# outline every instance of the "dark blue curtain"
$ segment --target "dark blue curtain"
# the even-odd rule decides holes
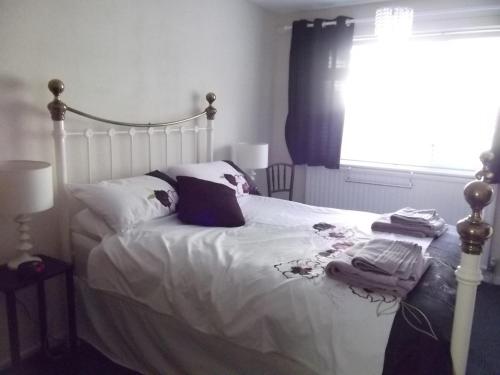
[[[495,156],[490,166],[491,170],[494,174],[492,183],[496,184],[500,184],[500,113],[497,120],[496,128],[493,139],[491,152],[492,151]]]
[[[323,22],[332,20],[315,19],[313,28],[307,25],[312,22],[305,20],[295,21],[293,25],[290,58],[289,83],[289,110],[285,130],[285,137],[289,152],[294,164],[306,164],[312,166],[324,166],[328,168],[339,168],[344,118],[344,107],[341,96],[342,84],[346,77],[353,36],[354,24],[345,24],[349,18],[341,16],[335,19],[336,25],[322,26]]]

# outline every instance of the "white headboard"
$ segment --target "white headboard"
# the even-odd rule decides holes
[[[132,123],[105,119],[74,109],[60,100],[60,96],[64,90],[64,83],[58,79],[52,79],[47,86],[55,97],[48,105],[54,127],[55,154],[57,190],[56,206],[60,212],[61,246],[62,257],[69,260],[71,256],[69,225],[70,221],[70,205],[65,189],[66,183],[92,183],[107,179],[120,178],[143,174],[156,169],[165,169],[169,165],[187,162],[195,163],[213,160],[213,135],[216,110],[212,105],[217,96],[213,93],[207,93],[206,98],[208,105],[203,111],[191,116],[178,120],[156,123]],[[65,124],[66,112],[71,112],[81,118],[92,120],[83,122],[76,119]],[[207,118],[205,124],[198,123],[203,117]]]

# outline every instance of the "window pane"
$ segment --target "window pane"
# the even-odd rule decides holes
[[[342,153],[342,159],[409,165],[461,169],[477,169],[479,154],[490,147],[500,99],[500,38],[476,38],[439,41],[411,42],[397,49],[392,49],[375,44],[353,46],[349,77],[347,81],[345,94],[346,112]]]

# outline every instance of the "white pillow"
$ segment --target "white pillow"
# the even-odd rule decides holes
[[[77,213],[72,220],[71,229],[76,232],[82,234],[86,235],[93,238],[93,239],[100,240],[107,236],[113,235],[115,232],[98,216],[93,213],[87,208],[85,208]]]
[[[91,211],[99,216],[113,229],[117,232],[122,232],[129,229],[142,222],[174,213],[178,200],[178,196],[173,187],[165,181],[156,177],[148,176],[140,176],[130,178],[105,181],[95,184],[71,184],[67,185],[68,190],[78,199],[82,201]]]
[[[249,195],[250,187],[243,174],[224,161],[216,161],[214,162],[191,164],[183,164],[170,167],[167,171],[167,174],[171,177],[176,179],[179,176],[187,176],[222,184],[227,186],[235,190],[236,196]]]

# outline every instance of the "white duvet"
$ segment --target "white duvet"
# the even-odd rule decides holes
[[[247,196],[239,199],[247,224],[239,228],[206,228],[181,224],[176,217],[156,219],[126,233],[107,237],[91,253],[88,264],[88,280],[91,287],[119,294],[140,302],[159,312],[181,319],[198,331],[224,338],[230,342],[261,352],[276,352],[301,363],[319,374],[352,375],[382,374],[384,354],[393,320],[399,301],[389,296],[384,296],[353,288],[326,277],[323,270],[333,255],[332,249],[341,249],[349,244],[371,236],[370,224],[377,218],[377,214],[321,208],[265,197]],[[336,227],[321,226],[313,229],[313,225],[321,222],[332,224]],[[427,247],[431,240],[419,240],[421,245]]]

